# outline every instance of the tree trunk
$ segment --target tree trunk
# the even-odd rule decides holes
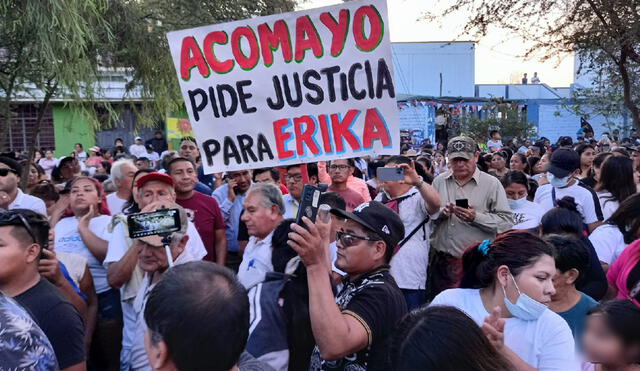
[[[0,152],[8,152],[9,149],[7,144],[11,134],[12,123],[13,115],[11,107],[11,98],[12,92],[5,92],[9,94],[3,98],[2,113],[2,119],[0,123],[0,133],[3,133],[0,136]]]
[[[34,158],[35,152],[41,129],[41,126],[45,112],[49,106],[50,100],[56,91],[57,89],[57,82],[51,87],[48,82],[46,89],[44,89],[45,93],[44,100],[39,106],[38,113],[35,124],[34,131],[31,141],[28,145],[29,149],[27,160],[27,166],[23,167],[21,176],[20,187],[24,192],[27,185],[31,164]]]
[[[640,111],[637,106],[633,103],[631,87],[631,83],[627,69],[627,64],[628,52],[627,47],[623,47],[621,53],[620,59],[617,65],[622,79],[623,85],[623,90],[624,104],[626,108],[630,111],[633,124],[637,132],[640,132]]]

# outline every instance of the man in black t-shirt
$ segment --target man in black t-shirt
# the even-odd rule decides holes
[[[57,288],[39,275],[38,266],[41,250],[48,247],[49,227],[46,217],[30,210],[17,209],[0,213],[0,274],[0,290],[7,296],[11,297],[28,311],[50,341],[61,370],[86,370],[85,359],[84,328],[82,317]]]
[[[373,201],[359,205],[351,212],[335,209],[330,210],[333,214],[346,221],[337,233],[337,252],[336,267],[349,275],[336,299],[334,299],[329,278],[331,270],[328,254],[330,220],[323,220],[321,215],[315,225],[308,222],[306,229],[294,224],[289,243],[298,253],[307,270],[309,293],[309,309],[314,337],[317,345],[311,357],[310,370],[390,370],[387,356],[388,340],[397,323],[407,312],[406,302],[400,290],[389,272],[389,262],[396,246],[404,235],[404,226],[399,216],[381,203]]]

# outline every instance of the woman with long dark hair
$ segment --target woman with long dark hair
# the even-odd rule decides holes
[[[530,170],[528,162],[526,157],[523,153],[516,152],[510,157],[509,167],[511,171],[517,170],[522,172],[528,176],[530,176]]]
[[[621,156],[612,156],[606,160],[602,166],[598,182],[595,187],[605,220],[609,218],[617,209],[620,203],[630,196],[636,193],[636,188],[634,176],[633,161],[629,158]]]
[[[492,242],[488,240],[470,246],[463,255],[462,260],[463,270],[459,288],[446,290],[437,296],[431,305],[451,305],[467,313],[484,331],[491,342],[502,355],[513,364],[514,369],[569,370],[574,368],[574,341],[570,329],[565,321],[546,307],[555,291],[551,278],[556,274],[553,248],[537,236],[525,231],[512,231],[501,235]]]
[[[412,371],[416,370],[431,371],[508,371],[513,370],[513,366],[496,350],[483,333],[480,327],[468,316],[457,308],[446,306],[432,306],[417,309],[407,314],[397,326],[390,345],[390,354],[391,362],[395,371]]]
[[[108,282],[106,269],[102,264],[107,253],[108,242],[112,236],[107,227],[111,220],[101,184],[96,179],[88,177],[77,177],[70,182],[69,205],[65,216],[56,223],[54,233],[56,250],[69,253],[74,253],[86,258],[98,298],[98,321],[92,343],[92,358],[109,369],[117,368],[119,363],[119,357],[122,332],[122,315],[119,290],[111,288]]]
[[[619,207],[605,223],[597,228],[589,237],[589,239],[595,247],[600,261],[605,271],[621,257],[627,246],[635,240],[640,237],[640,194],[634,194],[621,203]]]
[[[260,318],[256,317],[252,322],[246,349],[254,357],[267,363],[277,370],[309,370],[309,362],[315,343],[312,331],[308,304],[309,298],[306,269],[297,254],[287,243],[294,219],[286,219],[274,230],[272,238],[272,263],[274,270],[267,275],[264,281],[250,288],[248,292],[252,313],[261,313]]]
[[[505,175],[509,170],[507,166],[507,153],[504,151],[500,151],[495,153],[491,156],[490,168],[487,173],[494,175],[499,178]]]
[[[595,154],[595,149],[592,145],[585,143],[576,146],[575,150],[580,156],[580,173],[576,178],[582,179],[587,178],[593,175],[593,171],[592,167]]]
[[[588,185],[595,189],[595,187],[600,178],[603,163],[611,156],[614,155],[610,152],[603,152],[596,155],[593,162],[593,176],[583,179],[583,183]]]

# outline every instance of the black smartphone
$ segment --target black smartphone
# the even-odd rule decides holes
[[[467,209],[469,208],[468,199],[456,199],[456,206]]]
[[[181,230],[181,224],[180,213],[178,209],[161,209],[156,211],[145,213],[132,214],[127,216],[129,235],[130,239],[134,239],[154,235],[166,235]]]
[[[305,216],[315,223],[319,205],[319,200],[321,193],[322,193],[318,187],[312,186],[308,184],[304,186],[298,211],[296,218],[296,224],[301,226],[306,227],[306,224],[302,221],[302,217]]]
[[[399,181],[404,180],[404,168],[396,167],[378,167],[377,170],[377,180],[382,181]]]

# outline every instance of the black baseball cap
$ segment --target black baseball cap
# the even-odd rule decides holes
[[[548,170],[550,172],[556,177],[563,178],[574,172],[576,170],[580,168],[580,155],[575,151],[571,149],[559,148],[552,153]]]
[[[573,144],[573,139],[569,136],[561,136],[558,141],[558,145],[562,147],[567,146],[572,146]]]
[[[16,172],[18,176],[20,176],[22,172],[22,166],[15,160],[11,158],[7,157],[0,157],[0,163],[4,164]]]
[[[363,203],[358,206],[351,212],[333,208],[330,212],[339,217],[352,220],[378,235],[386,244],[388,249],[395,249],[398,243],[404,238],[405,230],[404,225],[398,214],[380,202],[373,201]]]

